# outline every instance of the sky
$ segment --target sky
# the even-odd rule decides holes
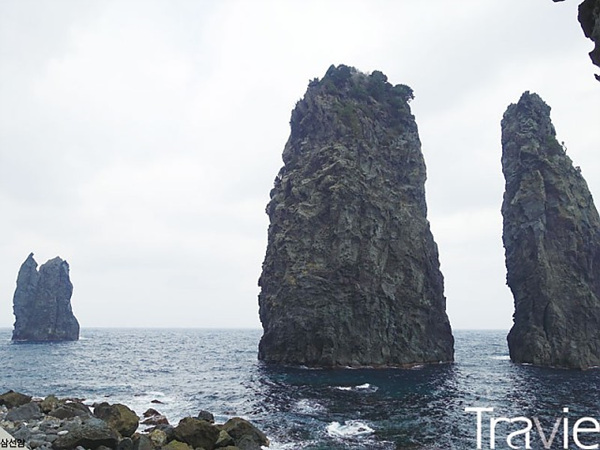
[[[322,77],[331,64],[347,64],[365,72],[381,70],[392,84],[408,84],[416,94],[411,106],[417,122],[427,169],[428,218],[439,249],[449,316],[453,329],[510,329],[514,303],[506,282],[500,211],[504,186],[501,165],[500,121],[507,106],[527,90],[538,93],[550,106],[558,137],[586,179],[593,195],[600,199],[600,86],[588,54],[593,47],[577,23],[577,0],[555,3],[550,0],[362,0],[242,1],[130,0],[0,0],[0,267],[0,327],[13,327],[12,300],[20,265],[32,251],[39,265],[58,255],[70,263],[73,287],[72,308],[82,327],[174,327],[259,328],[257,283],[266,249],[268,221],[265,210],[288,135],[291,111],[313,78]]]

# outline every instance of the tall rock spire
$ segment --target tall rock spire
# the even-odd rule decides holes
[[[379,70],[367,75],[347,66],[331,66],[322,80],[313,80],[292,113],[290,137],[283,151],[284,166],[278,174],[267,210],[270,220],[267,251],[260,280],[259,306],[264,333],[259,346],[259,358],[267,362],[312,366],[400,366],[453,361],[453,339],[447,315],[437,249],[428,224],[424,187],[426,172],[416,124],[408,104],[412,97],[412,89],[403,85],[392,86]]]
[[[12,341],[54,341],[77,340],[79,336],[79,324],[72,311],[70,300],[73,288],[69,276],[69,266],[67,262],[58,257],[50,260],[41,266],[38,273],[36,261],[31,253],[20,268],[17,279],[17,286],[14,294],[13,305],[15,319]]]
[[[505,250],[507,273],[507,283],[513,293],[515,305],[514,324],[508,336],[511,359],[516,362],[547,366],[582,368],[600,365],[600,220],[591,195],[578,167],[574,167],[563,146],[556,140],[555,131],[550,119],[550,107],[537,95],[525,91],[518,103],[509,106],[502,119],[502,166],[506,184],[502,208],[503,220],[503,239]]]

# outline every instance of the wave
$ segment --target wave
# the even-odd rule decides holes
[[[292,408],[295,412],[308,415],[312,415],[312,414],[324,412],[327,408],[321,404],[314,400],[306,399],[301,399],[294,404]]]
[[[335,389],[343,391],[368,392],[366,393],[369,393],[376,392],[379,388],[376,386],[369,383],[364,383],[364,384],[353,386],[335,386]]]
[[[335,421],[326,426],[326,431],[329,436],[345,439],[371,435],[374,431],[371,427],[363,422],[356,420],[344,421],[344,424],[340,424],[339,422]]]

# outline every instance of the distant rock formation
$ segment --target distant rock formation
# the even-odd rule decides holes
[[[403,85],[392,86],[379,70],[367,75],[347,66],[330,67],[323,79],[311,81],[304,98],[297,103],[291,118],[291,134],[283,152],[284,165],[277,176],[267,209],[270,220],[267,250],[259,283],[261,290],[259,297],[260,315],[264,331],[259,347],[259,359],[271,363],[327,367],[352,366],[405,366],[415,364],[453,361],[453,339],[447,314],[437,250],[426,216],[425,183],[426,171],[416,124],[408,104],[412,97],[412,89]]]
[[[12,337],[12,341],[54,341],[77,340],[79,336],[79,324],[72,311],[70,300],[73,288],[69,278],[69,264],[58,257],[50,260],[41,266],[38,273],[36,261],[31,253],[20,268],[17,280],[17,285],[13,301],[13,308],[16,319]]]
[[[563,146],[557,142],[550,118],[550,108],[538,95],[525,92],[517,103],[509,106],[502,119],[502,166],[506,184],[502,208],[504,241],[507,272],[507,283],[513,293],[515,305],[514,324],[508,336],[508,341],[511,359],[519,363],[582,369],[600,365],[600,220],[591,195],[578,167],[574,167]]]
[[[600,0],[585,0],[579,5],[578,12],[578,19],[584,32],[585,36],[593,41],[595,45],[595,47],[589,54],[593,64],[600,67]],[[600,80],[600,75],[595,75],[596,79]],[[565,0],[552,0],[555,2],[561,2]]]

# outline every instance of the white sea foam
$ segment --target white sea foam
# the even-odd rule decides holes
[[[316,401],[308,399],[302,399],[294,404],[293,409],[296,412],[304,414],[312,414],[326,411],[326,407],[322,405]]]
[[[372,385],[368,383],[364,383],[364,384],[356,386],[355,389],[359,391],[363,391],[374,392],[378,390],[378,387],[374,385]]]
[[[491,356],[491,359],[498,360],[510,360],[510,356],[508,355],[497,355],[495,356]]]
[[[376,392],[378,389],[378,387],[369,383],[363,383],[365,384],[354,386],[336,386],[335,389],[343,391],[369,392]]]
[[[271,440],[269,447],[262,447],[263,450],[296,450],[306,448],[314,448],[314,446],[318,444],[317,441],[292,442],[288,443],[283,443],[273,440]]]
[[[375,431],[372,428],[363,422],[356,420],[350,420],[340,424],[339,422],[335,421],[329,424],[326,428],[327,434],[332,437],[343,438],[343,439],[350,438],[354,438],[369,435]]]

